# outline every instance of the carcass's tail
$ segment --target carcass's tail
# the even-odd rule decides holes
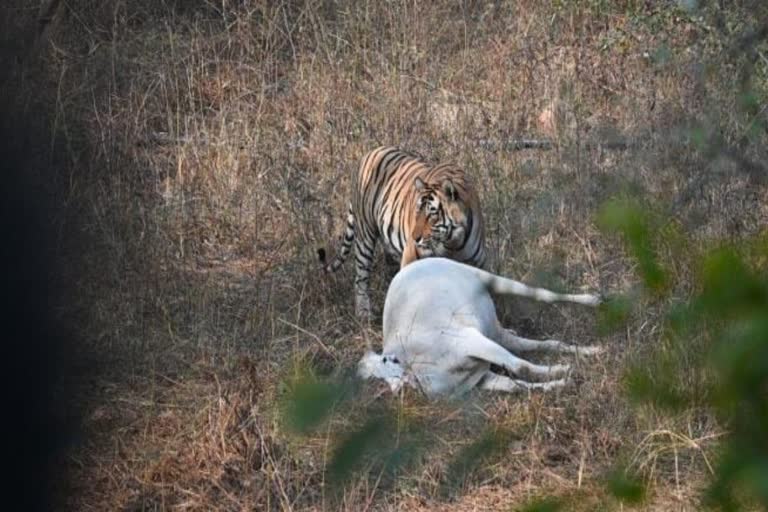
[[[513,295],[527,297],[531,298],[535,300],[549,303],[556,302],[571,302],[585,305],[594,306],[598,305],[601,301],[600,297],[588,294],[563,294],[557,293],[541,288],[532,287],[520,282],[500,276],[491,273],[474,267],[467,267],[480,278],[483,283],[491,293],[498,295]]]

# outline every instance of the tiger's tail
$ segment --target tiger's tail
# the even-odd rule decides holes
[[[325,272],[335,272],[346,260],[351,250],[355,235],[355,219],[351,203],[349,203],[346,225],[340,250],[330,264],[326,264],[326,252],[324,248],[319,248],[317,251],[319,260],[324,266]]]

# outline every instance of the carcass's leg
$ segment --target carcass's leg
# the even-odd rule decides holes
[[[528,382],[509,378],[492,372],[489,372],[480,384],[480,388],[486,390],[516,393],[526,390],[537,390],[548,391],[552,389],[563,387],[566,383],[566,379],[559,379],[546,382]]]
[[[600,352],[602,348],[594,346],[577,346],[553,339],[543,340],[535,340],[526,338],[519,336],[513,331],[499,327],[500,337],[499,343],[504,347],[513,352],[523,352],[536,351],[560,353],[567,353],[581,355],[592,355]]]
[[[545,366],[532,363],[516,356],[499,344],[492,340],[487,338],[475,328],[467,328],[457,332],[457,342],[454,348],[461,355],[483,360],[501,367],[517,377],[528,376],[536,380],[549,380],[565,376],[571,368],[567,365],[559,365]]]

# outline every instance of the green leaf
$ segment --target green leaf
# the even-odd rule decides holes
[[[681,392],[675,378],[677,374],[670,365],[658,359],[646,361],[644,366],[630,369],[624,377],[624,387],[630,399],[637,403],[651,403],[658,407],[671,411],[678,411],[689,403],[689,397]]]
[[[446,473],[446,482],[448,491],[454,491],[464,483],[466,479],[471,473],[475,469],[492,455],[499,452],[502,447],[506,442],[508,436],[502,432],[495,431],[487,433],[476,441],[462,448],[450,463]]]
[[[553,498],[546,498],[542,499],[537,499],[530,503],[525,505],[521,508],[517,509],[517,512],[557,512],[563,509],[563,504],[560,500]]]
[[[702,278],[703,291],[697,302],[702,307],[709,313],[724,318],[736,316],[753,311],[757,308],[765,308],[768,304],[768,288],[764,282],[752,273],[742,260],[732,249],[723,248],[714,251],[706,257],[703,266]]]
[[[699,126],[694,126],[688,130],[688,134],[692,143],[694,147],[700,151],[704,151],[707,146],[707,136],[705,131],[703,127]]]
[[[388,416],[381,415],[370,418],[361,428],[351,431],[343,438],[334,451],[328,469],[331,480],[336,483],[341,483],[347,480],[354,469],[358,467],[366,455],[376,451],[384,451],[383,447],[387,445],[385,441],[385,435],[394,429]]]
[[[631,313],[633,300],[626,296],[615,296],[606,299],[600,305],[598,309],[598,328],[601,334],[605,335],[616,331],[624,327]]]
[[[598,214],[598,225],[605,231],[618,233],[623,236],[628,246],[630,254],[637,260],[641,276],[647,288],[655,292],[661,292],[666,286],[666,275],[656,261],[656,256],[653,250],[648,217],[639,206],[628,200],[615,199],[605,203]]]
[[[416,434],[409,434],[406,439],[401,439],[398,445],[387,454],[384,463],[384,469],[387,474],[393,476],[402,470],[414,464],[419,458],[419,457],[427,447],[427,443],[423,436]]]
[[[607,485],[609,493],[613,496],[627,504],[639,504],[644,500],[646,492],[645,486],[639,481],[630,477],[623,471],[617,471],[608,477]]]
[[[751,90],[746,90],[738,95],[738,99],[740,107],[744,111],[753,113],[758,111],[761,103],[759,95],[755,91]]]
[[[284,400],[283,419],[290,428],[299,433],[306,433],[310,431],[323,421],[329,414],[337,402],[344,394],[341,386],[317,380],[311,376],[305,375],[296,380],[290,388]]]

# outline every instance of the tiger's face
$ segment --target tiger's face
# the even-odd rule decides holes
[[[460,249],[464,244],[467,233],[467,228],[470,205],[461,197],[457,188],[450,179],[446,179],[436,186],[426,185],[418,176],[414,182],[417,193],[416,216],[423,219],[424,225],[420,229],[424,241],[416,245],[425,249],[429,249],[436,255],[442,255],[448,251]]]
[[[433,229],[429,222],[428,217],[423,212],[417,211],[411,231],[408,236],[401,260],[401,268],[414,261],[436,255],[436,245],[433,238]]]

